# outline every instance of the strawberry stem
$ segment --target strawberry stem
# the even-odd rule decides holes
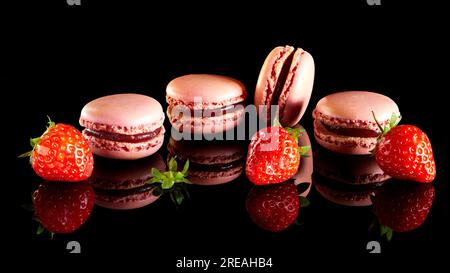
[[[51,128],[55,126],[55,121],[54,123],[48,115],[47,116],[48,120],[46,130],[40,137],[32,138],[30,138],[30,144],[32,148],[32,150],[19,155],[18,157],[21,158],[29,157],[29,161],[31,165],[32,162],[32,158],[31,156],[35,149],[37,145],[40,141],[43,135],[45,135]]]

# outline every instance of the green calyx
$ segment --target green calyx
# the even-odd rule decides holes
[[[300,136],[301,137],[305,131],[304,129],[297,128],[283,127],[279,121],[278,117],[277,119],[276,117],[273,122],[273,126],[278,126],[284,128],[298,144],[298,140]],[[311,150],[311,146],[300,146],[299,148],[299,152],[301,156],[307,157],[307,153]]]
[[[380,225],[380,235],[381,237],[386,236],[387,241],[391,241],[391,240],[393,236],[393,232],[392,228],[388,227],[384,225]]]
[[[375,114],[372,110],[372,115],[378,127],[382,133],[381,134],[378,138],[379,139],[385,135],[393,128],[398,125],[398,124],[401,120],[402,116],[400,114],[399,116],[393,112],[389,121],[389,123],[387,126],[383,127],[377,119]]]
[[[187,160],[184,166],[182,171],[178,171],[177,161],[175,157],[172,157],[168,163],[168,171],[162,172],[155,168],[152,168],[152,178],[146,183],[160,183],[162,190],[166,190],[170,189],[177,183],[186,183],[190,184],[191,182],[186,178],[188,174],[189,164],[189,160]]]
[[[19,158],[23,158],[28,157],[31,164],[31,156],[37,145],[40,141],[43,135],[45,135],[49,130],[50,129],[55,126],[55,122],[52,121],[49,116],[47,116],[48,120],[46,131],[39,137],[34,138],[30,138],[30,144],[32,148],[32,150],[27,152],[20,155],[19,154]]]

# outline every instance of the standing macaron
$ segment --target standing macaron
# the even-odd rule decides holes
[[[349,91],[347,92],[341,92],[329,95],[321,99],[317,104],[313,112],[314,122],[314,134],[318,143],[325,148],[335,152],[350,154],[370,154],[377,144],[377,138],[381,132],[373,116],[372,111],[382,126],[388,125],[393,114],[400,116],[399,108],[393,100],[386,96],[377,93],[362,91]]]
[[[87,128],[82,132],[92,148],[94,154],[108,158],[132,160],[142,158],[154,154],[162,146],[165,130],[163,126],[164,117],[164,113],[159,102],[152,98],[141,94],[117,94],[99,98],[92,101],[85,105],[81,112],[80,121],[80,125]]]
[[[296,49],[291,46],[280,47],[282,46],[273,49],[266,58],[259,75],[255,91],[254,102],[256,106],[266,106],[270,114],[271,105],[277,105],[279,108],[279,120],[282,125],[291,127],[298,123],[305,112],[311,96],[314,81],[315,67],[313,57],[307,52],[300,48]]]
[[[166,99],[169,105],[167,112],[170,122],[175,129],[180,132],[203,133],[220,133],[235,127],[244,115],[244,108],[241,104],[246,98],[246,91],[244,86],[240,81],[226,76],[202,74],[192,74],[179,77],[171,81],[168,85],[166,91]]]

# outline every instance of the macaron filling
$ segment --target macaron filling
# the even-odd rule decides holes
[[[373,130],[360,128],[349,128],[337,126],[334,126],[328,125],[323,122],[320,123],[329,131],[334,133],[338,135],[353,137],[370,138],[378,137],[381,134],[378,132]]]
[[[282,66],[281,70],[276,83],[274,90],[272,90],[272,94],[267,97],[266,104],[269,108],[270,106],[271,105],[278,105],[278,101],[281,95],[286,81],[289,74],[290,69],[295,51],[291,51]],[[276,71],[274,67],[272,71]]]
[[[187,108],[187,106],[183,105],[180,107],[185,107],[190,111],[190,116],[193,117],[216,117],[221,116],[227,114],[232,114],[238,110],[240,109],[244,109],[244,104],[242,103],[234,103],[236,104],[226,105],[222,107],[213,109],[202,109],[196,110],[189,108]],[[172,112],[175,107],[178,107],[182,104],[177,104],[179,105],[169,106],[169,112],[172,113]],[[179,113],[185,113],[184,108],[180,109]]]
[[[232,169],[236,167],[243,166],[244,162],[244,158],[241,158],[231,162],[222,163],[210,164],[205,164],[189,161],[189,166],[191,170],[203,171],[218,172],[226,171]],[[177,161],[180,166],[183,166],[185,162],[186,161],[177,157]]]
[[[90,136],[102,139],[118,142],[137,143],[146,142],[156,137],[161,131],[162,127],[160,127],[155,130],[150,132],[131,135],[128,135],[103,131],[98,131],[90,129],[85,129],[84,132],[87,136]]]

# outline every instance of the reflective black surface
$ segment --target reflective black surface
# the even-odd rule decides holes
[[[440,9],[423,2],[418,6],[406,4],[396,6],[383,0],[380,7],[368,6],[364,0],[332,5],[319,0],[316,4],[297,3],[285,15],[267,7],[245,7],[231,2],[220,7],[222,14],[210,5],[186,4],[160,7],[107,2],[84,3],[79,7],[69,7],[62,1],[56,5],[41,2],[19,9],[23,22],[7,32],[12,58],[7,58],[6,88],[13,97],[13,117],[14,129],[8,130],[7,137],[14,140],[8,147],[8,171],[4,183],[15,236],[10,247],[28,256],[66,254],[68,241],[79,241],[84,255],[93,256],[121,255],[124,260],[133,260],[134,255],[142,255],[156,268],[176,271],[176,260],[186,257],[198,259],[228,257],[273,257],[274,270],[298,268],[310,257],[358,257],[369,255],[366,247],[369,240],[381,243],[381,255],[391,257],[406,257],[420,254],[429,255],[447,247],[449,205],[448,142],[442,116],[446,117],[443,96],[444,85],[439,83],[444,71],[433,64],[441,60],[442,17],[436,15],[429,19],[422,19],[424,14],[433,15]],[[172,78],[189,73],[216,73],[234,77],[244,82],[249,94],[247,103],[252,103],[253,91],[263,60],[273,47],[285,44],[303,47],[314,56],[317,70],[311,102],[301,122],[311,137],[314,162],[319,148],[313,139],[311,113],[315,104],[323,95],[342,90],[372,90],[388,95],[398,103],[404,123],[415,124],[427,133],[433,145],[437,166],[437,177],[433,184],[435,195],[433,203],[424,223],[411,231],[394,233],[390,242],[381,237],[377,224],[370,228],[377,217],[370,199],[381,186],[359,188],[332,181],[325,181],[329,189],[338,184],[338,190],[345,198],[347,191],[359,193],[367,203],[363,206],[348,206],[332,202],[314,185],[308,195],[310,206],[299,208],[297,222],[278,232],[265,231],[252,221],[245,205],[252,185],[243,174],[232,181],[216,185],[186,185],[189,195],[180,206],[174,204],[167,193],[140,209],[114,210],[96,205],[86,223],[73,234],[55,235],[52,241],[47,234],[36,236],[36,225],[31,214],[19,206],[30,203],[30,194],[42,183],[25,161],[14,158],[28,149],[29,137],[37,136],[44,128],[47,114],[55,121],[77,125],[80,112],[85,103],[100,96],[114,93],[135,92],[149,95],[160,101],[165,109],[165,87]],[[320,177],[305,171],[297,175],[296,183],[314,181]],[[158,153],[164,162],[168,156],[169,131],[165,143]],[[248,141],[242,141],[244,155]]]

